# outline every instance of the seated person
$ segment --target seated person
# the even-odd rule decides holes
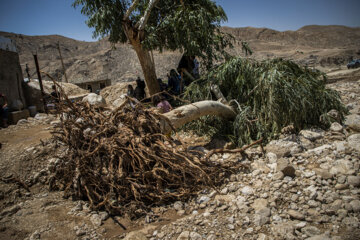
[[[172,106],[170,104],[163,96],[155,95],[152,100],[153,100],[153,104],[158,108],[159,108],[161,113],[166,113],[172,110]]]

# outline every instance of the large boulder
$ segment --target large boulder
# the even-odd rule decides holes
[[[360,152],[360,134],[354,134],[350,136],[347,139],[347,144],[350,149],[355,150]]]
[[[104,107],[106,106],[106,102],[104,98],[100,95],[98,95],[94,93],[91,93],[89,94],[81,100],[83,101],[81,102],[88,102],[90,105],[98,107]]]
[[[283,140],[285,139],[282,139],[278,140],[274,140],[269,143],[265,148],[266,151],[269,152],[276,154],[277,158],[280,158],[289,156],[294,154],[299,153],[303,150],[300,144],[297,143],[293,141]]]
[[[360,132],[360,115],[356,114],[351,114],[346,117],[345,124],[347,126],[352,130],[358,132]]]

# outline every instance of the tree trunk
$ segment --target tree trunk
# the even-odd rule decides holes
[[[235,111],[231,107],[216,101],[202,101],[190,104],[175,109],[167,113],[163,114],[169,121],[175,129],[180,127],[185,124],[206,115],[214,115],[222,117],[228,119],[235,119],[236,115]],[[164,133],[168,133],[172,130],[168,122],[164,120],[162,128]]]
[[[149,51],[143,48],[141,44],[141,43],[136,42],[138,43],[132,44],[136,52],[141,65],[145,80],[147,88],[148,88],[150,95],[153,95],[161,91],[160,90],[160,89],[157,79],[155,68],[155,63],[153,62]]]

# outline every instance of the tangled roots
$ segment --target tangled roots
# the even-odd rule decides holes
[[[233,162],[219,164],[201,158],[193,151],[189,151],[176,140],[161,133],[161,122],[165,120],[163,116],[139,104],[134,108],[124,105],[112,111],[93,107],[86,103],[82,103],[75,105],[68,102],[68,105],[63,104],[59,106],[61,122],[54,132],[54,137],[68,148],[68,152],[54,171],[50,183],[50,188],[54,190],[64,190],[67,197],[88,200],[92,209],[96,210],[103,209],[114,215],[127,215],[134,218],[143,215],[150,207],[178,200],[185,200],[192,196],[205,187],[212,187],[223,182],[228,175],[238,169],[241,164]]]

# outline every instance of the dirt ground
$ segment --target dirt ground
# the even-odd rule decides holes
[[[2,146],[0,150],[0,239],[41,239],[61,240],[78,238],[82,239],[83,231],[90,233],[91,239],[122,239],[129,232],[140,229],[146,233],[175,220],[179,218],[175,210],[167,210],[154,207],[153,212],[157,215],[156,220],[153,224],[146,224],[145,217],[132,222],[129,218],[111,217],[106,219],[99,228],[94,229],[90,216],[94,214],[83,201],[73,201],[69,199],[63,199],[63,192],[49,192],[45,175],[45,171],[50,158],[61,154],[62,148],[51,143],[53,125],[43,121],[30,118],[25,124],[12,125],[5,129],[0,129],[0,142]],[[76,209],[79,203],[82,207],[82,212],[77,214]],[[29,187],[29,191],[18,182],[24,183]]]

